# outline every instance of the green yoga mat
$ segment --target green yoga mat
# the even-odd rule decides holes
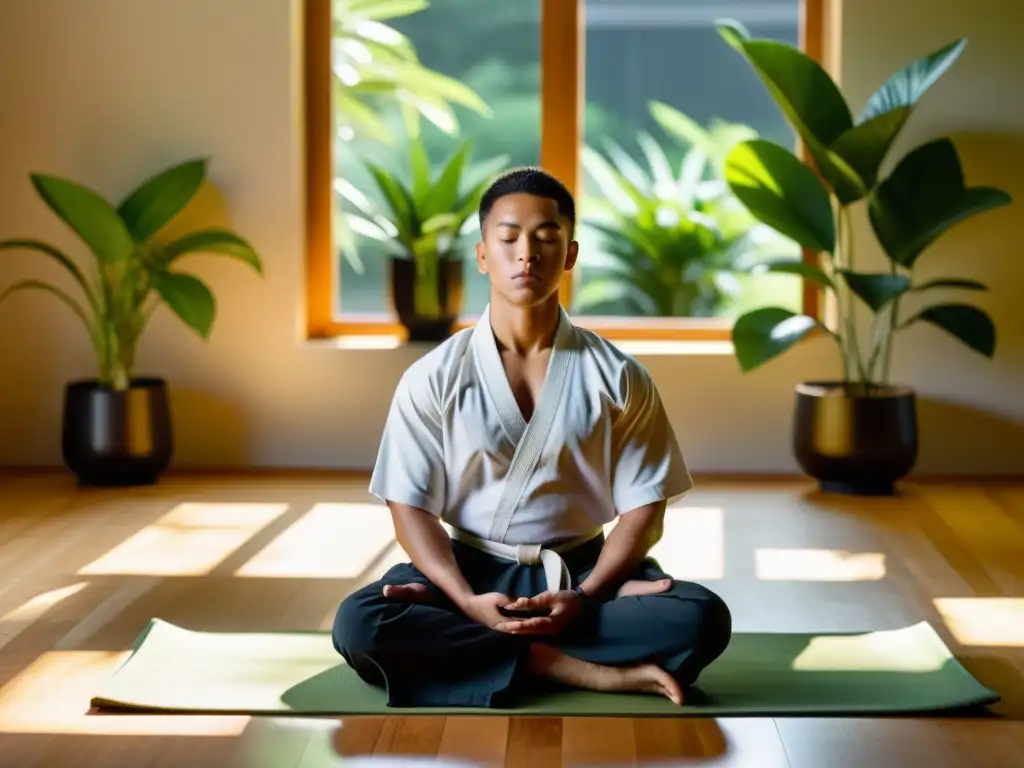
[[[510,710],[448,709],[388,709],[383,692],[363,683],[335,652],[328,632],[214,633],[191,631],[154,619],[138,638],[133,652],[91,700],[94,707],[152,712],[339,715],[480,713],[558,716],[679,716],[887,714],[936,712],[997,703],[999,696],[978,682],[953,656],[927,621],[901,629],[858,634],[808,634],[736,633],[726,653],[702,675],[698,688],[682,708],[656,696],[567,691],[540,695]]]

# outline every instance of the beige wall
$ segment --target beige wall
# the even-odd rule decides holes
[[[299,8],[293,0],[33,0],[3,3],[0,12],[0,236],[38,236],[77,250],[77,244],[38,203],[26,178],[31,170],[43,170],[80,179],[115,197],[142,177],[187,155],[208,154],[222,198],[204,203],[254,240],[268,261],[264,282],[232,263],[196,258],[194,268],[215,288],[221,309],[214,337],[206,346],[165,313],[158,314],[141,350],[141,367],[173,381],[179,464],[365,467],[371,463],[392,385],[417,351],[343,351],[302,343],[303,260]],[[903,0],[857,0],[840,9],[844,85],[856,108],[889,71],[945,40],[964,33],[972,42],[954,74],[933,91],[912,124],[903,146],[949,130],[974,132],[962,141],[970,182],[1002,185],[1024,199],[1024,108],[1013,101],[1023,57],[1014,32],[1015,0]],[[999,357],[987,363],[930,329],[902,336],[895,373],[925,395],[921,471],[983,473],[1024,471],[1024,301],[1009,283],[1024,278],[1020,231],[1011,223],[1019,208],[966,224],[925,260],[930,272],[956,271],[994,282],[996,291],[986,300],[1000,327]],[[657,378],[692,465],[698,471],[790,472],[789,427],[794,382],[836,374],[833,349],[822,342],[807,345],[745,378],[729,355],[699,354],[642,357]],[[74,318],[48,296],[23,295],[0,307],[0,465],[27,465],[59,463],[60,403],[65,380],[94,372],[88,345]],[[26,274],[60,276],[36,259],[8,254],[0,262],[0,286]]]

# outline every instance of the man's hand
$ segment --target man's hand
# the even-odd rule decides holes
[[[504,606],[509,611],[526,611],[545,610],[549,611],[548,616],[517,620],[522,625],[516,632],[526,634],[556,634],[562,631],[582,612],[583,600],[580,595],[570,589],[553,592],[544,592],[532,597],[522,597]]]
[[[471,596],[463,601],[459,607],[468,617],[480,624],[496,631],[512,634],[530,634],[534,625],[535,619],[523,619],[511,618],[501,613],[499,609],[508,607],[512,601],[509,596],[501,593],[494,592]]]

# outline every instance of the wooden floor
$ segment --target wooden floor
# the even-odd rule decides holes
[[[732,607],[737,630],[810,631],[885,629],[929,618],[970,671],[1003,696],[992,717],[952,719],[741,718],[731,719],[359,718],[331,719],[85,715],[92,688],[117,665],[150,616],[197,629],[328,628],[341,597],[402,558],[386,517],[365,493],[365,478],[318,474],[174,475],[152,489],[80,490],[63,473],[0,476],[0,766],[228,766],[433,765],[584,766],[682,765],[817,768],[908,766],[1022,766],[1024,758],[1024,483],[912,484],[896,499],[824,498],[804,481],[706,481],[670,514],[667,534],[655,554],[676,577],[697,580],[719,591]]]

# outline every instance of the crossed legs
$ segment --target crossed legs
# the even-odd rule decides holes
[[[681,704],[684,689],[694,683],[703,669],[725,651],[731,635],[731,616],[722,599],[700,585],[668,579],[653,566],[640,569],[642,578],[625,584],[616,598],[601,604],[559,636],[539,637],[509,635],[483,627],[461,614],[411,564],[394,568],[382,579],[350,595],[340,607],[334,629],[334,646],[365,681],[387,688],[391,706],[498,706],[520,678],[547,678],[571,686],[604,691],[637,691],[663,695]]]

